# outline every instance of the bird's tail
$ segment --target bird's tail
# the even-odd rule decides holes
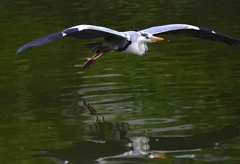
[[[103,43],[104,42],[96,42],[98,43],[94,43],[86,44],[85,47],[90,50],[96,53],[101,47],[102,49]]]

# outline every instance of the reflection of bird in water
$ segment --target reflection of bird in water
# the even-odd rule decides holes
[[[104,116],[100,116],[102,117],[102,122],[108,125],[109,126],[109,130],[119,130],[117,131],[122,130],[128,130],[129,128],[129,123],[125,122],[115,122],[105,121],[105,120]]]
[[[212,161],[213,157],[217,157],[215,163],[221,163],[227,159],[229,159],[229,153],[224,153],[222,149],[212,149],[209,155],[209,151],[205,151],[198,153],[192,152],[197,150],[207,148],[213,148],[217,146],[216,143],[220,143],[227,140],[235,138],[240,136],[240,131],[239,133],[240,125],[229,125],[214,131],[183,137],[176,137],[172,136],[168,137],[157,136],[151,137],[152,136],[145,137],[137,133],[132,133],[136,135],[128,135],[129,140],[126,140],[126,136],[119,135],[119,139],[111,140],[103,140],[106,142],[95,142],[98,141],[102,141],[102,139],[100,140],[94,137],[94,140],[88,141],[81,140],[79,143],[75,143],[72,147],[68,148],[53,150],[54,149],[41,151],[43,153],[34,155],[36,157],[45,157],[50,158],[57,161],[69,161],[69,163],[96,163],[96,161],[103,163],[149,163],[149,159],[145,157],[154,158],[168,158],[166,162],[175,158],[176,162],[173,163],[195,163],[192,161]],[[99,118],[96,117],[96,121],[99,122]],[[102,134],[98,133],[96,134],[100,136]],[[132,143],[130,145],[129,143],[130,139]],[[235,151],[235,146],[234,149],[229,149]],[[225,149],[225,145],[223,148]]]
[[[100,116],[102,117],[102,122],[108,126],[108,130],[113,130],[114,128],[114,127],[113,123],[109,121],[105,121],[105,120],[104,116]]]
[[[104,132],[108,130],[109,126],[109,125],[101,120],[100,120],[98,116],[94,116],[96,117],[95,122],[100,125],[100,128],[101,132]]]
[[[96,115],[97,113],[97,112],[89,103],[84,100],[83,99],[83,104],[87,109],[88,111],[86,112],[90,115]]]
[[[95,117],[95,123],[93,123],[94,127],[95,128],[89,127],[90,132],[92,130],[93,130],[97,132],[103,131],[102,132],[110,130],[113,130],[113,123],[109,122],[110,121],[105,121],[105,120],[104,116],[100,116],[101,118],[101,119],[100,121],[99,116],[96,116]],[[96,115],[97,113],[97,112],[89,103],[84,100],[83,99],[83,104],[87,109],[88,111],[86,112],[90,115]]]
[[[95,122],[91,124],[88,126],[88,130],[91,132],[98,132],[96,133],[100,132],[113,131],[125,131],[130,129],[129,127],[129,123],[125,122],[116,122],[106,121],[104,116],[100,116],[95,116]],[[100,117],[102,118],[100,119],[99,117]]]
[[[96,133],[103,132],[104,132],[108,130],[108,125],[106,123],[102,122],[101,121],[98,116],[95,116],[95,120],[94,123],[91,124],[91,126],[88,126],[88,130],[92,132],[98,132]]]
[[[152,152],[147,155],[151,158],[166,158],[166,153],[154,152]]]
[[[103,131],[101,132],[116,130],[116,131],[123,130],[128,130],[129,128],[129,124],[126,122],[116,122],[106,121],[104,116],[100,116],[95,116],[95,123],[93,123],[93,126],[90,126],[88,127],[91,132],[92,130],[96,132],[98,132]],[[96,115],[97,113],[97,112],[87,101],[83,100],[83,104],[87,109],[87,113],[90,115]],[[100,119],[99,117],[100,117],[102,118]]]
[[[88,126],[88,129],[89,131],[100,132],[101,130],[100,124],[98,122],[98,118],[99,117],[95,116],[95,122],[90,125],[92,126]]]

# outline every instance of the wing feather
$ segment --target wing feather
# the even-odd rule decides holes
[[[24,45],[18,49],[16,53],[18,53],[29,47],[41,45],[52,41],[62,37],[62,31],[60,31],[55,33],[54,33],[44,37],[38,39]]]
[[[77,26],[71,27],[55,33],[45,36],[39,39],[33,41],[24,45],[17,50],[17,54],[27,48],[34,46],[42,45],[65,36],[72,37],[80,39],[90,40],[98,38],[103,38],[107,41],[110,37],[112,41],[117,43],[120,44],[119,47],[124,46],[127,44],[127,38],[123,32],[118,32],[118,31],[103,27],[99,26],[89,25],[79,25]]]
[[[202,39],[206,39],[214,41],[220,41],[230,45],[240,46],[240,40],[222,34],[206,28],[194,26],[193,25],[181,24],[171,24],[169,25],[157,26],[142,30],[140,31],[143,32],[150,33],[154,35],[167,34],[183,34],[198,38]]]

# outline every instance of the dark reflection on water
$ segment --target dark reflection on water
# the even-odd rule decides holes
[[[95,109],[84,100],[84,106],[88,109],[88,114],[96,117],[95,122],[88,125],[86,129],[87,136],[85,140],[74,143],[74,145],[69,148],[56,150],[41,150],[43,153],[32,155],[35,157],[43,157],[48,158],[60,164],[71,163],[71,164],[90,163],[104,163],[108,162],[119,163],[144,163],[148,161],[148,158],[159,158],[163,159],[168,158],[175,158],[175,160],[180,162],[184,159],[187,161],[195,160],[199,161],[214,162],[229,161],[229,157],[222,154],[224,150],[223,142],[240,136],[240,125],[229,125],[211,132],[187,136],[157,136],[153,137],[148,135],[146,131],[131,128],[128,122],[113,122],[105,120],[104,116],[99,115]],[[210,149],[214,152],[210,155],[204,152],[205,149]]]
[[[18,55],[15,54],[16,49],[30,41],[65,28],[79,24],[91,24],[109,27],[121,31],[133,30],[137,28],[142,29],[158,25],[174,23],[186,23],[205,27],[233,37],[240,38],[240,9],[240,4],[238,0],[223,0],[213,1],[205,0],[133,1],[118,1],[104,0],[100,2],[95,0],[89,1],[84,0],[78,1],[67,0],[35,1],[27,0],[21,1],[1,0],[0,11],[1,25],[0,52],[0,163],[39,163],[49,164],[54,162],[49,159],[79,163],[86,161],[93,164],[97,159],[111,163],[176,163],[206,163],[210,162],[239,163],[239,150],[240,142],[238,137],[240,107],[240,63],[239,48],[229,46],[219,42],[204,41],[184,36],[164,36],[165,42],[149,44],[149,53],[143,57],[118,53],[108,54],[94,64],[88,69],[83,71],[81,65],[92,53],[83,48],[86,41],[77,40],[70,38],[63,38],[45,45],[31,48]],[[88,100],[97,111],[99,121],[95,123],[96,116],[89,116],[82,104],[82,99]],[[146,148],[140,151],[139,142],[142,138],[148,141],[143,144]],[[100,116],[104,116],[106,123],[102,123]],[[45,156],[49,158],[33,158],[33,156]],[[152,159],[152,155],[162,157]],[[162,143],[154,143],[157,139]],[[30,151],[39,149],[44,151]]]

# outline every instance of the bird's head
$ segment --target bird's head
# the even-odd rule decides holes
[[[141,35],[138,39],[140,40],[138,41],[141,41],[145,43],[149,43],[158,41],[165,40],[162,38],[153,36],[152,34],[146,33],[141,33]]]

